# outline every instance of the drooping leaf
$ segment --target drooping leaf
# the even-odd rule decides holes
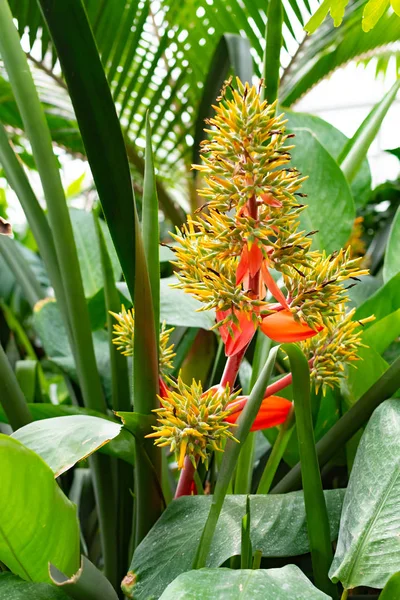
[[[38,455],[14,438],[0,434],[0,459],[2,467],[2,484],[0,488],[0,510],[1,518],[0,541],[0,559],[11,571],[25,580],[39,582],[49,582],[48,565],[50,561],[71,576],[79,568],[79,528],[76,513],[76,507],[65,496],[54,479],[53,472]]]
[[[25,600],[29,597],[29,600],[68,600],[69,597],[60,589],[57,589],[51,585],[43,583],[34,583],[29,581],[25,581],[10,573],[5,572],[0,574],[0,600]]]
[[[316,588],[312,584],[298,567],[294,565],[287,565],[281,569],[235,570],[225,568],[219,569],[201,569],[181,574],[177,579],[170,584],[161,596],[160,600],[183,600],[189,598],[224,600],[235,600],[251,598],[253,600],[297,600],[302,597],[311,600],[328,600],[330,597]]]
[[[351,588],[361,585],[382,589],[391,576],[400,569],[400,549],[398,504],[400,499],[400,408],[398,400],[387,400],[375,410],[367,426],[359,445],[345,497],[340,524],[339,536],[336,553],[330,572],[333,581],[341,581],[345,588]]]
[[[391,227],[385,255],[383,271],[383,277],[386,284],[387,282],[400,272],[400,207],[397,211],[392,223]]]
[[[122,425],[108,420],[86,415],[76,415],[51,418],[34,422],[16,431],[12,436],[40,456],[50,466],[56,478],[79,461],[85,458],[113,439],[117,437],[121,430]]]
[[[308,231],[319,231],[313,237],[315,248],[324,249],[328,253],[337,250],[345,244],[350,235],[355,215],[354,205],[349,186],[338,165],[313,134],[309,130],[293,128],[295,136],[294,141],[295,147],[291,152],[291,165],[299,170],[302,175],[310,177],[302,185],[301,191],[308,195],[304,202],[308,207],[300,216],[301,227]]]
[[[209,511],[212,498],[208,496],[181,497],[169,505],[159,520],[134,553],[130,571],[137,579],[132,591],[136,600],[145,600],[151,596],[158,598],[167,585],[181,573],[190,570],[203,527]],[[253,548],[262,550],[263,555],[268,557],[293,556],[306,553],[309,549],[305,517],[303,492],[296,492],[290,494],[275,496],[264,495],[250,496],[250,506],[252,518],[251,529],[251,539]],[[224,563],[229,557],[240,554],[241,540],[241,521],[245,512],[246,496],[237,495],[229,496],[225,498],[224,506],[216,530],[207,562],[207,567],[217,567]],[[332,540],[335,539],[343,494],[343,490],[333,490],[325,492],[330,522]],[[168,544],[160,544],[161,539],[168,539]]]

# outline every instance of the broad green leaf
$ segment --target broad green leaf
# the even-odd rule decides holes
[[[393,600],[396,598],[400,598],[400,571],[392,575],[386,584],[379,597],[379,600]]]
[[[65,496],[54,479],[53,472],[40,457],[17,440],[0,434],[0,458],[2,483],[0,487],[0,510],[1,518],[0,541],[0,560],[14,573],[24,579],[39,582],[50,582],[48,567],[49,561],[71,576],[78,570],[80,557],[79,546],[79,530],[75,506]]]
[[[387,282],[400,272],[400,207],[399,207],[393,220],[391,227],[388,241],[384,261],[383,274],[384,282]]]
[[[334,582],[340,581],[346,589],[364,585],[375,588],[383,588],[391,576],[400,570],[400,547],[398,506],[400,501],[400,401],[391,399],[384,402],[374,412],[361,439],[355,459],[343,505],[338,542],[335,557],[330,570],[330,576]]]
[[[287,128],[290,132],[293,128],[304,128],[309,130],[336,161],[337,161],[343,149],[348,141],[348,139],[340,130],[321,118],[311,114],[294,112],[285,108],[285,116],[288,120]],[[356,206],[362,206],[368,201],[371,190],[371,174],[369,165],[367,159],[365,158],[353,181],[350,185]]]
[[[167,585],[181,573],[190,570],[203,527],[209,511],[212,499],[209,495],[178,498],[171,503],[150,532],[135,551],[130,569],[136,579],[132,592],[136,600],[146,600],[150,597],[158,598]],[[251,524],[251,540],[254,549],[260,549],[265,557],[295,556],[309,551],[303,496],[302,491],[283,495],[268,495],[250,496]],[[227,495],[225,500],[207,561],[207,567],[218,567],[232,556],[240,554],[241,542],[241,520],[245,513],[246,495]],[[325,492],[330,522],[332,541],[336,537],[343,494],[343,490],[331,490]],[[168,540],[168,544],[160,543],[160,540]]]
[[[80,569],[70,578],[51,563],[49,567],[49,574],[54,584],[62,588],[67,594],[71,598],[75,600],[119,600],[114,588],[109,580],[105,576],[94,564],[90,562],[86,556],[82,555]]]
[[[43,458],[57,477],[113,439],[117,437],[123,427],[117,423],[108,420],[86,415],[77,415],[75,416],[64,416],[33,422],[21,428],[11,435]]]
[[[93,217],[89,212],[82,210],[74,209],[70,209],[70,214],[73,230],[82,276],[86,299],[94,296],[103,286],[103,280],[100,251],[97,240]],[[115,279],[119,280],[121,276],[121,270],[116,252],[108,229],[104,221],[100,221],[104,237],[113,268]]]
[[[400,335],[400,309],[399,309],[377,321],[373,322],[363,333],[363,341],[381,355],[391,343],[394,340]],[[360,365],[358,362],[356,366]]]
[[[361,397],[383,374],[389,367],[388,363],[383,359],[377,351],[370,347],[365,348],[361,347],[358,352],[359,360],[352,366],[348,367],[347,377],[342,380],[341,387],[341,391],[349,407],[356,403]]]
[[[400,296],[399,292],[400,286],[400,273],[387,282],[384,286],[379,289],[359,306],[355,314],[355,319],[362,319],[374,314],[377,322],[400,308]],[[365,328],[371,327],[373,322],[365,324]]]
[[[60,589],[55,588],[53,585],[42,583],[35,583],[23,580],[11,573],[0,573],[0,600],[68,600],[69,597]]]
[[[306,129],[292,129],[296,136],[293,142],[295,147],[291,152],[291,165],[299,170],[303,176],[309,176],[300,190],[308,195],[303,202],[309,207],[300,214],[300,226],[308,232],[318,230],[313,237],[313,247],[331,253],[344,245],[350,236],[355,216],[354,204],[348,183],[336,162],[318,140],[316,136]]]
[[[328,600],[330,597],[316,588],[296,565],[287,565],[279,569],[257,570],[234,570],[226,568],[218,569],[201,569],[184,573],[168,586],[159,600],[183,600],[191,598],[197,600],[237,600],[241,599],[264,600],[298,600],[303,597],[309,600]]]
[[[362,21],[362,27],[364,32],[368,32],[373,29],[378,21],[382,16],[388,7],[389,5],[389,0],[369,0],[364,9]]]

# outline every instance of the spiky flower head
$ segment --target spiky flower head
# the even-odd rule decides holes
[[[228,403],[236,399],[238,393],[231,394],[229,386],[221,390],[210,389],[204,393],[201,383],[194,380],[190,386],[184,383],[180,377],[176,382],[168,377],[168,382],[171,387],[165,397],[159,397],[161,407],[152,411],[157,414],[158,426],[153,426],[154,432],[145,437],[155,438],[155,444],[159,446],[169,446],[171,451],[175,452],[179,470],[183,468],[185,456],[189,456],[195,468],[199,457],[207,466],[210,453],[214,451],[222,451],[226,438],[235,439],[230,430],[231,424],[224,421],[230,413]]]
[[[365,346],[362,341],[362,329],[365,323],[375,320],[373,316],[360,320],[353,320],[355,308],[346,314],[344,305],[340,305],[338,309],[336,318],[330,321],[329,325],[317,336],[301,342],[302,349],[311,362],[311,379],[314,384],[317,393],[321,386],[324,395],[328,387],[332,388],[340,383],[341,379],[345,377],[345,365],[355,366],[353,362],[359,360],[358,349]]]
[[[110,311],[110,313],[117,321],[113,326],[113,342],[121,353],[126,356],[132,356],[134,347],[134,308],[127,310],[122,304],[120,313],[115,313]],[[164,321],[160,329],[159,347],[159,362],[160,374],[165,375],[172,370],[173,366],[172,361],[175,356],[173,344],[169,344],[169,339],[170,335],[174,330],[174,328],[166,329],[166,325]]]

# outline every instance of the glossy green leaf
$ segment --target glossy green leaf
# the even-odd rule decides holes
[[[391,343],[394,340],[400,335],[400,309],[397,310],[379,320],[372,323],[363,333],[363,341],[370,347],[374,349],[377,353],[382,354]],[[358,368],[359,364],[356,365]]]
[[[70,209],[70,214],[80,267],[81,269],[86,299],[94,296],[103,286],[103,278],[100,251],[97,240],[93,217],[89,212],[82,210],[74,209]],[[104,221],[100,221],[100,224],[112,266],[115,280],[119,280],[121,276],[121,269],[117,255],[108,229]]]
[[[317,116],[305,113],[294,112],[290,110],[285,109],[285,116],[288,120],[287,128],[290,132],[293,128],[299,129],[304,128],[309,130],[318,140],[333,158],[337,161],[346,144],[349,140],[341,131],[326,121]],[[350,185],[354,200],[356,206],[362,206],[368,201],[371,190],[371,173],[368,161],[365,157],[360,168]]]
[[[308,232],[318,230],[313,237],[313,246],[330,253],[344,245],[350,236],[355,216],[354,204],[348,183],[336,162],[325,149],[318,140],[309,130],[292,128],[295,135],[293,142],[295,147],[291,152],[291,165],[299,170],[303,176],[309,177],[302,185],[301,192],[308,194],[304,201],[308,208],[300,214],[300,226]]]
[[[2,520],[0,535],[0,560],[14,573],[24,579],[39,582],[49,582],[48,563],[53,563],[71,576],[76,572],[79,566],[79,530],[75,506],[65,496],[54,479],[53,472],[37,454],[25,447],[16,439],[0,434],[0,459],[2,467],[2,484],[0,488],[0,512]]]
[[[16,439],[42,457],[57,477],[113,439],[117,437],[123,427],[117,423],[108,420],[86,415],[76,415],[51,418],[31,423],[20,429],[11,436]]]
[[[382,589],[391,576],[400,569],[400,541],[398,533],[398,505],[400,500],[400,408],[398,400],[388,400],[376,409],[367,426],[359,445],[350,478],[343,505],[338,542],[335,556],[330,572],[333,581],[340,581],[346,589],[362,585]]]
[[[393,600],[398,597],[400,597],[400,571],[392,575],[386,584],[379,597],[379,600]]]
[[[182,574],[172,583],[168,587],[161,596],[160,600],[183,600],[189,597],[198,600],[208,600],[212,598],[216,600],[237,600],[241,599],[264,600],[297,600],[302,597],[311,600],[327,600],[331,598],[316,588],[312,584],[298,567],[294,565],[287,565],[281,569],[257,570],[234,570],[225,568],[219,569],[203,569]]]
[[[150,597],[158,598],[167,585],[181,573],[190,570],[196,549],[212,500],[211,496],[193,496],[180,498],[171,503],[151,531],[135,551],[130,569],[137,578],[132,590],[136,600],[146,600]],[[251,524],[251,540],[254,549],[260,549],[265,557],[287,557],[307,553],[309,549],[303,495],[302,491],[285,495],[275,496],[266,495],[250,496]],[[246,495],[227,495],[225,500],[207,561],[206,567],[218,567],[232,556],[240,554],[241,542],[241,520],[245,513]],[[344,490],[331,490],[325,492],[329,515],[332,540],[336,538]],[[163,539],[168,539],[168,544],[159,543]]]
[[[395,99],[400,86],[400,80],[396,80],[391,89],[385,95],[380,102],[376,104],[359,127],[354,135],[347,143],[338,159],[338,161],[344,174],[350,182],[354,179],[362,164],[365,159],[368,150],[378,133],[384,119],[391,105]]]
[[[375,315],[377,322],[400,308],[400,294],[398,293],[400,285],[400,273],[399,273],[374,293],[359,306],[355,314],[355,319],[362,319],[371,315]],[[365,328],[372,326],[372,323],[365,324]]]
[[[68,600],[69,597],[60,589],[58,590],[52,585],[41,583],[35,583],[23,580],[11,573],[0,573],[0,600]]]
[[[399,261],[400,253],[400,207],[397,211],[392,223],[385,255],[383,271],[383,276],[385,283],[387,282],[400,272],[400,259]]]

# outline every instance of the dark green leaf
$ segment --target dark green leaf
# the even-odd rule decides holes
[[[361,439],[354,463],[344,501],[336,554],[329,574],[334,581],[341,581],[345,588],[351,588],[361,585],[382,589],[391,576],[400,569],[400,542],[398,532],[398,506],[400,498],[400,408],[398,400],[388,400],[378,407],[372,416]]]
[[[302,597],[311,600],[328,600],[330,597],[314,587],[299,568],[294,565],[287,565],[281,569],[259,570],[234,570],[225,568],[221,569],[203,569],[182,574],[172,583],[168,587],[162,595],[160,600],[183,600],[189,597],[198,600],[237,600],[241,599],[264,600],[297,600]]]
[[[54,586],[42,583],[43,584],[25,581],[10,573],[0,573],[0,600],[68,600],[69,597],[61,590],[57,590]]]
[[[167,585],[180,574],[190,569],[202,530],[209,511],[212,499],[210,496],[194,496],[181,498],[172,502],[135,552],[130,569],[137,578],[133,590],[134,598],[138,600],[146,600],[150,597],[158,598]],[[251,537],[253,548],[262,550],[263,556],[270,557],[280,557],[294,556],[309,552],[303,496],[302,491],[279,496],[262,495],[250,497],[250,506],[252,518]],[[245,512],[246,496],[238,495],[227,495],[225,500],[207,561],[207,567],[218,567],[232,556],[240,554],[241,542],[241,520]],[[325,493],[329,513],[332,541],[337,535],[343,490],[332,490]],[[168,540],[168,544],[161,544],[159,540]]]

